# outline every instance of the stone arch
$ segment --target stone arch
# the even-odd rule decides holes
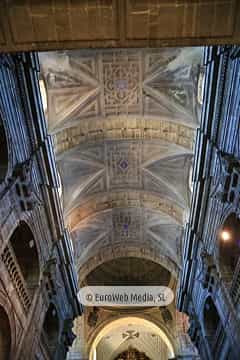
[[[215,342],[215,335],[217,331],[218,327],[221,322],[220,316],[216,306],[213,301],[213,299],[209,296],[208,296],[205,302],[203,310],[203,317],[204,329],[207,340],[211,351],[213,351]]]
[[[107,261],[100,265],[91,272],[88,275],[85,280],[87,286],[142,286],[146,285],[151,286],[169,286],[172,278],[172,275],[170,271],[156,262],[146,259],[137,257],[129,256],[125,256],[123,257],[119,257],[115,259]],[[119,269],[122,269],[120,274]]]
[[[45,316],[42,329],[41,338],[41,339],[45,346],[46,347],[51,359],[54,359],[59,339],[60,329],[60,323],[58,313],[56,308],[54,304],[52,303],[51,302],[45,315]]]
[[[236,266],[240,258],[240,221],[236,214],[236,213],[231,212],[225,219],[221,227],[220,231],[218,235],[218,247],[219,267],[221,276],[228,287],[231,284]]]
[[[175,352],[176,350],[174,346],[174,342],[170,335],[166,330],[166,329],[161,326],[150,319],[143,315],[131,316],[122,315],[117,318],[113,319],[109,319],[96,328],[92,334],[89,340],[88,346],[89,358],[91,360],[95,360],[95,356],[97,346],[101,340],[109,331],[113,331],[114,327],[119,325],[122,322],[130,322],[136,324],[141,323],[152,331],[157,333],[165,343],[169,350],[170,356],[174,358]]]
[[[11,356],[11,342],[12,344],[11,335],[11,330],[10,321],[6,312],[3,306],[0,305],[0,325],[1,323],[0,330],[0,349],[1,359],[4,360],[10,360]]]
[[[162,266],[170,271],[174,279],[177,279],[179,273],[179,269],[174,262],[170,259],[163,256],[158,252],[146,246],[145,247],[141,247],[134,245],[129,245],[124,247],[120,246],[114,246],[116,247],[109,246],[102,249],[97,255],[90,258],[79,268],[79,285],[84,284],[84,281],[88,274],[90,273],[100,265],[112,260],[116,259],[120,257],[125,257],[129,256],[141,259],[150,260]]]
[[[0,183],[3,182],[7,174],[8,168],[8,160],[9,156],[8,147],[7,136],[3,121],[3,120],[0,113],[0,150],[1,148],[0,155]]]
[[[21,221],[17,227],[13,232],[9,240],[9,245],[10,250],[14,255],[17,265],[18,270],[20,271],[25,283],[29,297],[32,299],[39,284],[40,271],[39,258],[35,239],[33,234],[30,228],[25,221]]]
[[[6,313],[7,314],[11,332],[11,354],[10,359],[11,359],[14,353],[16,344],[16,331],[15,314],[10,300],[7,294],[0,289],[0,307],[2,307]]]

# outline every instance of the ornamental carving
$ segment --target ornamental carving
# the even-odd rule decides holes
[[[103,61],[102,65],[103,69],[103,82],[104,104],[105,112],[107,115],[111,114],[115,114],[117,115],[123,113],[136,112],[139,106],[141,97],[140,86],[141,81],[140,76],[140,61],[139,54],[134,54],[127,52],[118,52],[114,53],[106,53],[103,57]]]
[[[142,229],[142,221],[141,212],[139,208],[133,210],[129,209],[114,209],[112,216],[113,230],[113,239],[114,237],[116,242],[121,241],[140,241],[141,237]]]
[[[107,159],[108,165],[109,177],[110,187],[114,188],[125,185],[139,187],[141,183],[141,167],[140,169],[141,161],[141,143],[115,143],[107,145],[107,153],[109,154]]]

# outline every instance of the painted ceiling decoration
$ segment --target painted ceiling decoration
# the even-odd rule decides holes
[[[114,248],[130,249],[135,247],[146,251],[158,253],[166,260],[161,264],[171,270],[173,263],[176,268],[181,268],[181,243],[184,220],[189,207],[191,192],[189,185],[189,178],[191,171],[194,133],[199,121],[201,105],[199,98],[199,88],[202,76],[201,69],[201,48],[80,50],[40,53],[41,78],[44,106],[50,132],[54,139],[58,167],[63,189],[63,205],[66,222],[71,230],[77,267],[81,270],[92,258],[99,266],[98,257],[109,257],[110,252],[115,259]]]
[[[75,246],[75,254],[79,267],[91,257],[95,255],[101,250],[111,244],[114,246],[135,245],[140,247],[146,244],[164,254],[179,264],[178,246],[181,240],[182,232],[182,226],[169,216],[164,214],[139,207],[140,208],[115,208],[111,210],[104,211],[81,222],[77,229],[72,233]]]
[[[47,88],[48,113],[49,129],[55,132],[62,128],[69,128],[83,118],[104,118],[108,116],[130,115],[137,116],[156,116],[164,119],[175,120],[193,127],[198,121],[197,87],[194,85],[198,82],[199,70],[199,61],[201,49],[197,48],[175,48],[171,49],[149,50],[144,49],[134,50],[86,50],[45,53],[40,54],[43,77]]]

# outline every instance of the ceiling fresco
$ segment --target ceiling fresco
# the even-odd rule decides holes
[[[202,48],[156,49],[82,50],[40,53],[41,85],[46,116],[50,132],[53,136],[59,172],[63,190],[63,205],[66,222],[72,234],[76,263],[79,269],[90,259],[96,257],[100,252],[104,256],[104,249],[133,246],[146,248],[159,253],[168,261],[181,268],[181,241],[184,222],[189,206],[191,194],[189,179],[192,163],[195,130],[199,123],[201,104],[198,98]]]

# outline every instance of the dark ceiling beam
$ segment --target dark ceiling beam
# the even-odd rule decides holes
[[[124,0],[103,0],[92,2],[85,0],[72,2],[65,0],[54,1],[50,0],[37,1],[31,0],[2,0],[0,7],[0,51],[32,51],[80,48],[119,47],[148,47],[171,46],[187,46],[225,44],[240,43],[240,2],[236,0],[227,0],[223,1],[215,0],[181,1],[171,0],[164,2],[158,0],[146,1]]]

